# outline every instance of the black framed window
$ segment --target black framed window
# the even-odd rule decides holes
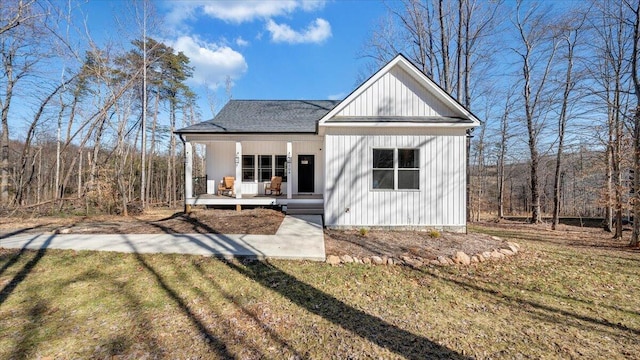
[[[254,181],[255,179],[255,156],[253,155],[243,155],[242,158],[242,181]]]
[[[278,176],[282,177],[282,182],[287,182],[287,164],[286,155],[276,155],[275,158],[275,172],[274,176]]]
[[[394,149],[373,149],[373,189],[394,189]]]
[[[397,149],[398,157],[398,189],[419,189],[419,149]]]
[[[410,149],[403,148],[399,149],[373,149],[372,180],[372,188],[382,190],[417,190],[420,188],[419,183],[420,179],[419,166],[419,149]]]
[[[259,155],[258,171],[259,177],[260,182],[270,181],[272,176],[272,155]]]

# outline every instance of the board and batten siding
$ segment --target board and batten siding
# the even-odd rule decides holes
[[[445,104],[433,96],[402,68],[396,66],[371,85],[336,114],[336,118],[362,116],[368,117],[381,116],[410,116],[417,117],[440,116],[456,116],[455,112]]]
[[[325,140],[326,156],[325,224],[329,227],[431,227],[452,230],[464,230],[466,226],[466,139],[464,130],[460,130],[426,135],[389,135],[327,134]],[[420,148],[420,190],[372,190],[372,182],[373,148]]]

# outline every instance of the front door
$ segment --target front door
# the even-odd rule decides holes
[[[298,193],[314,193],[314,155],[298,155]]]

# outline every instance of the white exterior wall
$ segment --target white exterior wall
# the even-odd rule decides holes
[[[464,129],[456,130],[419,130],[425,135],[407,135],[412,133],[407,131],[402,135],[388,135],[379,134],[382,130],[369,129],[358,134],[352,129],[341,129],[325,136],[327,182],[325,192],[325,225],[330,227],[401,226],[411,227],[416,226],[465,229],[466,223],[466,138]],[[372,157],[374,148],[420,148],[420,190],[372,190]]]
[[[226,176],[235,176],[235,142],[213,142],[211,143],[206,143],[206,169],[207,179],[209,184],[215,181],[216,185]],[[217,185],[212,190],[208,187],[207,192],[214,194],[217,192]]]
[[[399,67],[394,67],[366,89],[336,114],[336,117],[343,117],[364,116],[368,117],[379,116],[452,116],[457,115],[454,111],[431,94],[403,69]]]
[[[207,177],[209,181],[220,182],[224,176],[235,176],[235,141],[216,141],[206,143],[206,165]],[[292,188],[294,194],[298,192],[297,169],[297,160],[299,154],[306,155],[315,155],[315,169],[314,173],[315,177],[314,181],[315,189],[314,193],[321,194],[324,189],[324,166],[323,143],[318,136],[317,140],[291,141],[293,150],[292,159],[292,169],[291,178],[287,181],[293,181]],[[241,141],[243,155],[287,155],[287,141],[271,141],[267,140],[263,141]],[[253,182],[242,182],[242,194],[252,195],[259,194],[264,194],[265,182],[258,182],[257,180]],[[287,193],[287,183],[283,181],[282,188],[282,192]]]

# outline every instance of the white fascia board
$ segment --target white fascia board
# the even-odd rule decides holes
[[[464,107],[449,94],[418,69],[403,58],[399,65],[417,81],[427,88],[433,94],[440,100],[452,108],[458,111],[466,116],[475,123],[468,127],[475,127],[480,126],[480,122],[478,118]]]
[[[436,123],[405,123],[373,122],[369,122],[365,123],[361,122],[331,122],[323,124],[323,127],[338,127],[361,128],[369,128],[373,127],[380,128],[399,128],[397,127],[408,128],[412,127],[415,128],[423,128],[421,127],[430,128],[472,128],[478,126],[474,124],[443,123],[440,124]]]
[[[319,121],[318,125],[323,126],[328,119],[330,119],[343,110],[346,105],[347,105],[356,98],[369,88],[369,86],[377,81],[391,69],[396,64],[400,61],[405,59],[401,55],[397,55],[397,56],[361,85],[346,98],[342,101],[322,118]]]
[[[349,103],[359,96],[374,83],[391,70],[394,66],[399,65],[411,76],[431,93],[443,102],[467,117],[475,123],[468,127],[475,127],[480,126],[480,120],[465,108],[449,94],[445,91],[406,59],[403,55],[399,54],[360,86],[321,119],[318,124],[320,127],[325,126],[327,121],[344,109]]]

